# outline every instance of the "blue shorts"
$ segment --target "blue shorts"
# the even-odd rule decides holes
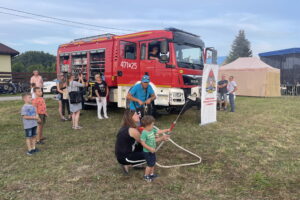
[[[153,167],[155,165],[156,161],[156,154],[154,153],[148,152],[144,152],[144,156],[147,163],[148,168],[149,167]]]
[[[37,126],[27,129],[25,129],[25,137],[27,138],[31,138],[36,136],[37,134]]]

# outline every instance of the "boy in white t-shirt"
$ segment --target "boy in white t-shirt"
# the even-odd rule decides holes
[[[233,80],[234,78],[235,77],[231,76],[229,77],[229,81],[227,85],[227,90],[229,94],[229,100],[231,108],[230,112],[235,112],[235,103],[234,101],[235,91],[237,91],[237,85],[235,81]]]

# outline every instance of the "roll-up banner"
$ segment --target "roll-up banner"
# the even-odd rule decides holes
[[[201,121],[200,125],[204,125],[218,121],[217,120],[217,109],[216,111],[217,103],[217,88],[218,76],[219,66],[217,65],[209,64],[205,64],[204,66],[202,79],[201,108]]]

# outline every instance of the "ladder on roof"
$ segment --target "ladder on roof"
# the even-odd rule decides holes
[[[83,41],[85,42],[100,38],[106,38],[110,39],[114,36],[117,36],[114,34],[107,33],[109,34],[104,34],[93,36],[86,37],[82,38],[74,39],[74,43],[76,41]]]

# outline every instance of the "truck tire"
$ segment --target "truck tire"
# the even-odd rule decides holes
[[[56,94],[57,92],[57,87],[55,86],[53,86],[50,91],[52,95],[53,94]]]

